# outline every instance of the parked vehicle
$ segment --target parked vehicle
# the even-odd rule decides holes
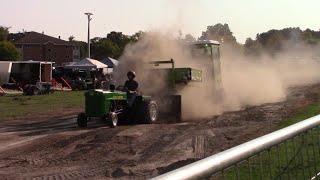
[[[3,87],[20,90],[26,89],[26,95],[35,94],[33,95],[40,94],[37,92],[47,91],[50,89],[52,77],[52,62],[28,61],[4,61],[0,63],[0,83]],[[31,90],[35,90],[35,92],[31,92]]]

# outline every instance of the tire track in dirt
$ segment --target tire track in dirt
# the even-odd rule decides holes
[[[197,125],[194,123],[186,123],[182,125],[176,124],[170,130],[166,131],[166,134],[161,134],[160,136],[156,136],[141,143],[145,148],[141,151],[137,153],[134,157],[118,162],[117,165],[118,168],[115,168],[112,173],[116,176],[112,176],[116,178],[122,174],[127,176],[125,177],[130,177],[134,174],[143,177],[150,177],[156,170],[158,173],[163,171],[169,167],[178,167],[184,165],[189,162],[204,158],[206,155],[206,138],[213,137],[214,135],[213,131],[209,128],[204,130],[197,131]],[[140,167],[144,168],[154,163],[156,161],[159,168],[147,172],[139,171]],[[184,149],[189,147],[188,152],[185,152]],[[172,151],[168,151],[168,149],[173,149]],[[145,143],[149,144],[147,147]],[[152,131],[156,134],[159,133]],[[195,134],[189,132],[194,132]],[[158,159],[161,158],[161,161]]]
[[[177,133],[173,134],[165,134],[160,136],[158,140],[154,142],[149,146],[144,149],[140,152],[139,161],[145,161],[149,159],[153,156],[154,156],[167,146],[171,145],[170,144],[173,140],[173,135],[176,135]]]
[[[79,179],[84,179],[93,178],[99,176],[104,177],[102,176],[109,173],[109,171],[101,167],[100,168],[96,168],[87,170],[84,170],[70,171],[62,173],[54,173],[46,175],[42,175],[38,176],[39,175],[24,177],[21,179],[25,180],[36,180],[34,179],[41,180],[60,180]]]
[[[47,149],[52,148],[56,149],[57,148],[61,150],[62,152],[57,151],[55,154],[61,155],[56,157],[46,159],[44,158],[28,158],[27,161],[31,164],[44,166],[48,166],[62,164],[72,163],[78,160],[77,157],[87,154],[92,151],[106,144],[120,132],[125,130],[130,127],[123,127],[116,129],[110,129],[110,131],[104,128],[100,129],[97,129],[67,138],[65,138],[52,144],[48,144],[43,151],[47,151]],[[69,148],[74,148],[73,152],[68,153],[64,153],[64,151]],[[98,133],[103,132],[103,139],[99,139]],[[43,150],[43,147],[38,149],[35,151],[39,151]]]
[[[39,135],[41,136],[31,137],[27,138],[16,141],[11,143],[7,143],[7,144],[1,146],[0,149],[0,153],[8,150],[12,148],[15,148],[20,147],[32,142],[33,141],[44,137],[47,135]]]
[[[58,136],[65,137],[57,141],[50,141],[50,137],[48,138],[39,139],[31,145],[27,144],[18,149],[24,148],[24,150],[18,151],[11,151],[6,153],[11,157],[17,156],[20,158],[14,161],[10,160],[7,165],[8,167],[15,166],[15,164],[19,164],[24,163],[26,167],[39,167],[44,168],[57,167],[60,165],[66,166],[70,165],[75,164],[81,159],[83,154],[86,154],[95,149],[101,144],[105,144],[113,138],[118,133],[125,130],[130,127],[121,127],[114,129],[104,128],[100,128],[91,130],[87,130],[81,134],[75,135],[63,136],[64,133],[55,135],[54,137]],[[92,168],[90,167],[87,169],[76,171],[61,173],[57,173],[46,175],[31,175],[35,172],[29,172],[30,176],[26,175],[23,179],[81,179],[93,177],[97,175],[104,176],[108,171],[102,166],[97,168]],[[48,154],[51,156],[40,158],[39,153],[44,152],[50,151],[50,149],[55,149],[54,154]],[[63,154],[63,151],[71,147],[75,147],[75,151],[69,153],[65,153],[65,157]],[[38,174],[42,174],[45,172],[38,172]],[[45,146],[38,146],[42,144],[45,144]],[[98,134],[102,134],[103,131],[103,137]],[[83,161],[82,164],[86,164]],[[16,177],[12,178],[16,180]]]
[[[205,156],[205,138],[206,140],[205,136],[201,135],[197,136],[194,139],[194,158],[197,159],[203,159]]]
[[[152,140],[148,139],[141,143],[145,146],[145,148],[138,152],[138,156],[134,157],[139,159],[139,162],[145,162],[152,158],[160,153],[164,153],[161,151],[168,149],[172,149],[169,147],[173,147],[178,143],[180,143],[186,140],[190,139],[194,136],[193,134],[189,134],[188,131],[192,131],[193,127],[189,124],[181,126],[179,125],[172,125],[172,127],[171,128],[166,130],[164,134],[162,129],[161,127],[158,131],[153,133],[158,134],[158,136],[153,137]]]
[[[185,128],[178,126],[167,131],[166,130],[166,134],[163,134],[163,125],[155,124],[157,125],[152,125],[151,131],[154,136],[150,137],[148,136],[149,132],[145,132],[137,137],[136,138],[140,139],[139,143],[136,141],[133,148],[130,141],[128,149],[132,149],[134,155],[125,159],[115,161],[110,163],[115,163],[115,165],[110,168],[110,176],[114,178],[124,177],[132,177],[133,174],[139,175],[141,177],[149,177],[154,172],[147,172],[139,170],[141,166],[147,166],[153,162],[155,157],[156,159],[162,154],[168,150],[174,143],[180,142],[186,139],[191,139],[191,135],[187,135],[184,130],[182,133],[181,130]],[[137,147],[145,147],[143,148],[139,148],[138,151],[135,151]],[[164,162],[162,163],[168,164],[168,162]],[[170,152],[167,152],[169,157]],[[150,129],[150,125],[148,125],[149,130]]]

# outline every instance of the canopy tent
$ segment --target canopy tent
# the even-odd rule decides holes
[[[93,68],[97,69],[102,68],[106,68],[109,66],[105,64],[100,62],[100,61],[88,58],[85,58],[75,63],[67,65],[65,65],[65,68],[72,68],[85,69],[89,69]]]
[[[118,60],[113,59],[113,58],[108,57],[103,59],[100,61],[108,66],[108,68],[114,68],[115,65],[116,67],[119,63]]]

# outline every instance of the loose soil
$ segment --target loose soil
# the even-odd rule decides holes
[[[320,92],[320,85],[292,88],[287,101],[251,107],[235,112],[228,112],[221,115],[206,119],[190,121],[179,123],[160,123],[149,125],[124,125],[113,128],[108,128],[104,122],[98,119],[90,121],[87,129],[79,129],[76,124],[76,115],[84,109],[80,108],[59,109],[45,114],[33,114],[0,122],[0,177],[7,179],[111,179],[115,178],[126,179],[130,178],[141,179],[150,178],[222,151],[273,131],[277,124],[287,118],[300,109],[312,103],[319,102]]]

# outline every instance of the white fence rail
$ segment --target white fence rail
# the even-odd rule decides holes
[[[319,173],[320,167],[320,115],[319,115],[266,135],[240,145],[230,149],[206,158],[167,173],[154,178],[155,180],[170,179],[178,180],[179,179],[200,179],[214,177],[214,179],[320,179]],[[252,158],[258,158],[258,160],[254,162]],[[236,170],[229,170],[232,168]]]

